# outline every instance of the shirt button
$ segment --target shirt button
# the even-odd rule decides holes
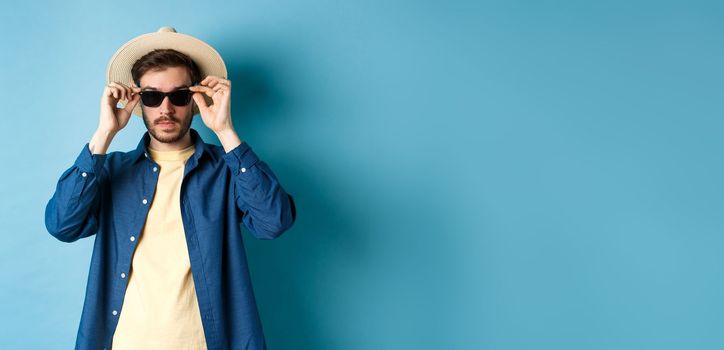
[[[147,204],[147,199],[143,199],[142,202],[143,204]]]
[[[144,151],[144,156],[147,157],[148,157],[148,154],[145,152]]]
[[[87,175],[87,173],[86,172],[82,172],[81,176],[82,174],[82,177],[86,177]]]
[[[125,278],[126,276],[126,274],[125,273],[121,273],[121,278]]]
[[[244,172],[246,172],[246,168],[244,167],[243,167],[239,170],[243,173]]]
[[[130,239],[130,241],[133,241],[131,242],[135,241],[135,236],[131,236]]]
[[[117,315],[118,311],[117,313],[117,310],[113,310],[112,313],[114,316]]]
[[[155,172],[159,169],[158,168],[154,166],[153,169],[154,173]]]

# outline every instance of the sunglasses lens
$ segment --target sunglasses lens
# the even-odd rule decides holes
[[[192,93],[190,90],[178,90],[173,92],[169,93],[169,98],[172,104],[176,105],[177,106],[187,106],[191,99]]]
[[[143,91],[140,93],[142,102],[145,106],[152,107],[158,107],[162,102],[166,95],[168,95],[170,101],[173,105],[180,106],[184,106],[188,105],[191,99],[193,92],[187,89],[182,90],[177,90],[166,94],[162,92],[158,91]]]
[[[152,107],[156,107],[160,105],[164,97],[163,93],[156,91],[143,91],[140,93],[142,102],[145,106]]]

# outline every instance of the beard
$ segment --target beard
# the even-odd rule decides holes
[[[193,111],[189,111],[189,115],[180,120],[174,116],[159,117],[158,119],[152,122],[147,117],[144,110],[142,110],[143,121],[147,129],[151,135],[153,137],[161,143],[174,143],[182,139],[190,129]],[[174,128],[169,130],[162,129],[162,128],[158,121],[171,121],[175,123]]]

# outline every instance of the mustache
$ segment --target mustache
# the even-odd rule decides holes
[[[158,124],[166,122],[171,122],[178,123],[178,121],[174,119],[170,118],[161,118],[156,120],[155,124]]]

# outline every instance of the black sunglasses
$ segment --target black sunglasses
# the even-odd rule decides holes
[[[148,107],[156,107],[160,106],[165,97],[168,96],[170,101],[173,105],[181,107],[189,104],[190,103],[193,92],[186,88],[165,93],[160,91],[150,90],[145,90],[140,92],[142,104]]]

